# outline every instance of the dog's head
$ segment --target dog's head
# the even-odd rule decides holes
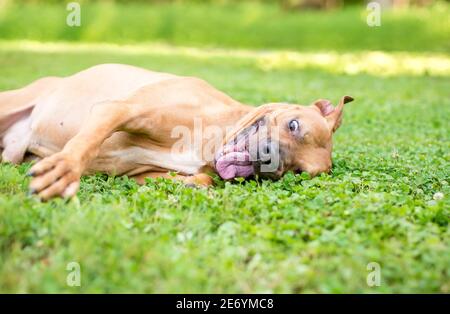
[[[309,106],[303,106],[287,104],[269,104],[259,107],[241,119],[234,130],[225,140],[225,144],[216,157],[215,166],[216,170],[223,179],[231,179],[237,177],[248,177],[254,175],[275,179],[279,178],[288,171],[301,172],[306,172],[313,176],[321,173],[330,171],[332,164],[331,154],[332,150],[332,135],[339,127],[342,121],[344,105],[354,99],[349,96],[344,96],[337,107],[333,106],[330,101],[322,99],[316,101]]]

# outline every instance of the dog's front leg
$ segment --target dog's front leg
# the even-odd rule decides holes
[[[71,197],[78,191],[81,176],[91,161],[97,157],[102,143],[115,132],[121,130],[129,130],[136,124],[136,120],[143,112],[144,108],[138,104],[133,104],[122,101],[113,101],[94,105],[87,120],[81,128],[78,134],[68,141],[61,151],[40,161],[30,169],[29,174],[34,177],[30,184],[30,192],[38,194],[41,199],[46,200],[54,196]]]
[[[179,174],[173,175],[167,172],[148,172],[141,174],[131,177],[139,184],[145,184],[145,178],[163,178],[175,180],[180,181],[187,185],[208,187],[213,184],[213,179],[209,175],[205,173],[201,173],[193,175],[187,176]]]

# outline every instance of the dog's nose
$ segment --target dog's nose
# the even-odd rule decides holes
[[[259,162],[261,166],[260,172],[265,173],[270,173],[274,174],[280,169],[280,165],[281,161],[280,158],[280,154],[277,143],[276,141],[270,141],[270,140],[264,143],[261,143],[260,150],[261,152]]]
[[[272,151],[271,143],[270,141],[266,141],[262,143],[261,143],[260,147],[258,151],[258,155],[257,159],[263,164],[267,164],[271,162],[271,156],[273,149]]]
[[[268,142],[264,144],[263,147],[263,152],[266,156],[270,156],[272,149],[271,144],[272,143]]]

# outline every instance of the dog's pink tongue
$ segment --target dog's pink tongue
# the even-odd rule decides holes
[[[226,179],[224,180],[231,179],[237,177],[247,177],[253,174],[253,167],[248,152],[231,152],[222,156],[217,160],[216,165],[216,169],[221,178]]]

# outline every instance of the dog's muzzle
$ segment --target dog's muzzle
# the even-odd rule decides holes
[[[264,127],[264,121],[260,120],[238,133],[235,138],[224,146],[221,151],[217,154],[215,162],[215,167],[218,174],[224,179],[232,179],[238,177],[246,178],[255,175],[270,178],[276,178],[280,177],[281,156],[278,142],[271,140]]]

